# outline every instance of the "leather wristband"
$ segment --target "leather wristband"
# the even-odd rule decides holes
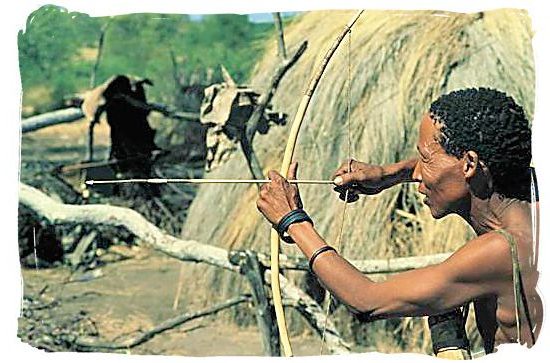
[[[291,211],[281,218],[281,219],[277,225],[274,225],[275,230],[277,231],[282,240],[288,243],[295,243],[292,239],[287,233],[288,228],[291,224],[298,223],[306,221],[313,225],[313,221],[311,219],[303,209],[296,209]]]

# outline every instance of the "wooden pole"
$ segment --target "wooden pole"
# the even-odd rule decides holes
[[[280,82],[289,69],[294,65],[305,51],[307,47],[307,41],[304,41],[289,60],[285,60],[276,71],[271,81],[268,91],[261,95],[253,112],[246,124],[245,131],[242,133],[240,143],[242,149],[245,155],[249,169],[254,179],[263,179],[264,177],[261,165],[253,149],[253,140],[258,128],[259,122],[263,116],[266,108],[270,102],[277,89]],[[257,184],[259,189],[260,184]]]
[[[275,25],[278,35],[278,48],[279,56],[281,56],[285,61],[287,57],[287,56],[286,52],[283,27],[280,12],[274,12],[273,15]]]
[[[230,261],[240,266],[241,271],[249,282],[252,292],[253,303],[256,311],[256,318],[261,337],[263,350],[266,356],[280,356],[279,335],[274,319],[274,312],[273,307],[270,303],[264,287],[264,278],[265,268],[260,264],[257,253],[249,250],[245,250],[230,255]]]

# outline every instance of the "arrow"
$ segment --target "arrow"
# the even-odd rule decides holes
[[[149,179],[141,178],[135,179],[102,180],[88,180],[84,183],[87,185],[110,184],[142,183],[157,184],[177,183],[200,184],[242,184],[265,183],[272,182],[268,179],[202,179],[198,178],[190,179],[185,179],[151,178]],[[288,180],[289,183],[294,184],[326,184],[334,185],[333,180]]]

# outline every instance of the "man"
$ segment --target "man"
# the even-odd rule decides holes
[[[474,301],[477,325],[487,353],[492,352],[497,344],[519,341],[530,346],[534,344],[542,322],[542,303],[535,289],[538,277],[533,240],[531,188],[531,132],[522,108],[502,92],[481,88],[456,91],[441,97],[431,105],[430,110],[421,120],[416,158],[389,165],[375,166],[351,160],[343,164],[335,173],[336,191],[360,194],[374,194],[399,183],[414,182],[419,184],[418,191],[425,196],[424,202],[430,209],[432,216],[437,219],[453,213],[459,215],[473,228],[478,237],[468,242],[445,261],[439,264],[394,275],[383,282],[373,282],[329,247],[315,229],[303,210],[298,188],[273,171],[269,172],[270,183],[263,186],[257,204],[258,209],[282,233],[288,234],[309,260],[312,270],[331,293],[353,311],[374,319],[394,317],[434,315],[449,312],[469,302]],[[296,178],[297,164],[293,163],[289,172],[289,179]],[[512,268],[516,247],[519,269]]]

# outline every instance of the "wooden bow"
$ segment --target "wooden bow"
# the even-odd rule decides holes
[[[300,103],[291,127],[289,138],[286,147],[280,171],[281,175],[286,176],[292,161],[299,131],[301,127],[305,114],[315,90],[332,56],[348,32],[349,32],[364,10],[357,12],[344,28],[327,52],[310,81]],[[280,238],[276,230],[272,228],[270,237],[271,243],[271,284],[273,300],[281,344],[283,348],[283,352],[286,357],[293,356],[292,350],[288,334],[281,295],[279,275],[280,271],[279,264]]]

